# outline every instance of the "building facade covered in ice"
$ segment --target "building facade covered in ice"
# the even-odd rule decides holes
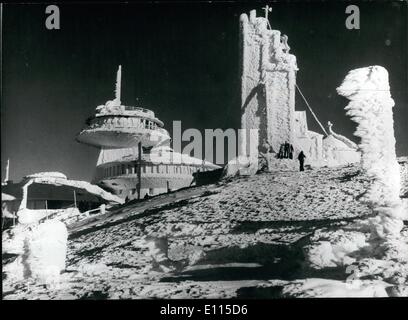
[[[10,215],[5,217],[13,220],[18,218],[18,222],[23,223],[34,222],[43,219],[56,218],[66,223],[70,223],[83,218],[89,215],[89,213],[95,214],[101,206],[119,204],[124,203],[123,199],[106,191],[101,188],[86,181],[74,180],[69,179],[63,174],[59,172],[41,172],[25,176],[20,182],[16,183],[10,182],[2,186],[2,193],[6,196],[4,200],[2,196],[2,205]]]
[[[163,127],[163,122],[159,120],[151,110],[139,107],[122,105],[120,98],[121,84],[121,67],[118,69],[115,99],[97,107],[95,115],[87,120],[87,126],[77,135],[77,141],[100,148],[100,152],[93,182],[124,199],[142,198],[147,195],[152,196],[190,186],[195,183],[193,173],[200,171],[208,171],[221,168],[213,163],[175,152],[170,146],[170,135]]]
[[[327,132],[323,127],[324,134],[319,134],[308,129],[306,111],[295,111],[296,77],[298,69],[296,57],[289,53],[288,37],[277,30],[271,30],[267,17],[256,17],[256,10],[251,10],[250,15],[242,14],[240,18],[241,52],[241,127],[245,136],[240,138],[240,156],[254,157],[253,152],[261,154],[278,154],[281,145],[287,142],[294,146],[295,158],[301,150],[306,154],[306,163],[317,166],[329,165],[330,166],[357,162],[361,158],[356,145],[346,138],[331,131]]]

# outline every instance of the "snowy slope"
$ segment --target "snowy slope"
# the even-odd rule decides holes
[[[320,279],[345,280],[348,276],[344,265],[315,267],[307,260],[308,254],[305,249],[312,244],[311,240],[322,240],[315,232],[326,228],[332,230],[347,228],[360,221],[365,221],[372,213],[368,206],[359,201],[369,186],[369,179],[361,174],[358,165],[338,168],[324,168],[302,172],[292,171],[279,171],[232,179],[203,189],[203,194],[161,207],[154,207],[135,218],[128,218],[120,223],[107,225],[70,238],[68,244],[67,272],[62,274],[60,287],[51,291],[33,283],[13,283],[3,280],[3,295],[4,299],[37,298],[69,299],[86,298],[178,298],[279,297],[283,295],[312,296],[324,295],[324,289],[314,287],[316,281],[307,282],[308,293],[298,293],[299,283],[307,279]],[[363,293],[370,295],[375,289],[378,295],[386,293],[380,277],[373,288],[365,289]],[[401,292],[406,284],[401,276],[396,281],[402,281],[402,287],[394,286],[392,290]],[[407,265],[393,265],[396,272]],[[342,284],[335,282],[332,287],[336,286],[343,290]],[[132,210],[131,204],[125,209]],[[393,287],[388,281],[386,286]],[[356,295],[362,295],[358,289]]]

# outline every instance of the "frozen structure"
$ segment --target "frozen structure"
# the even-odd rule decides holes
[[[325,229],[317,230],[311,238],[311,244],[305,248],[308,263],[315,269],[321,269],[329,267],[348,266],[346,272],[351,274],[345,281],[318,279],[307,279],[293,283],[285,288],[289,295],[302,297],[313,296],[331,297],[336,296],[371,297],[408,296],[408,234],[403,222],[406,209],[400,197],[401,185],[400,169],[396,156],[392,109],[395,103],[391,97],[387,70],[380,66],[371,66],[350,71],[337,91],[341,95],[349,99],[350,103],[345,108],[348,114],[358,125],[355,135],[361,138],[359,147],[362,153],[361,166],[371,183],[362,200],[369,204],[376,216],[370,219],[363,219],[347,227],[336,231]]]
[[[8,201],[7,206],[13,215],[16,214],[18,218],[18,222],[26,224],[30,223],[34,223],[44,219],[55,218],[67,224],[71,223],[89,216],[89,213],[96,214],[97,206],[120,204],[124,203],[123,199],[108,192],[97,186],[85,181],[75,180],[68,179],[65,175],[59,172],[41,172],[25,176],[20,183],[9,183],[2,187],[3,191],[14,198]]]
[[[296,75],[298,70],[296,57],[289,53],[288,37],[277,30],[272,30],[268,28],[269,23],[267,17],[256,17],[256,10],[251,10],[249,17],[243,13],[240,18],[241,40],[241,124],[242,132],[240,138],[239,155],[256,161],[260,154],[267,159],[268,168],[272,168],[281,145],[287,142],[295,147],[295,159],[302,149],[307,156],[306,163],[317,166],[327,165],[331,166],[357,162],[360,156],[355,146],[346,138],[332,132],[328,133],[322,128],[326,134],[326,138],[321,134],[308,130],[306,115],[306,111],[295,111]]]
[[[84,181],[70,180],[63,174],[59,172],[41,172],[25,176],[20,184],[9,183],[1,188],[15,194],[10,200],[14,205],[18,205],[17,214],[18,224],[3,232],[2,237],[3,252],[17,256],[14,261],[3,266],[4,271],[8,277],[18,280],[33,278],[48,285],[52,285],[58,282],[60,272],[65,269],[65,265],[68,233],[66,225],[79,219],[87,217],[92,210],[80,212],[76,205],[76,202],[92,197],[108,203],[119,204],[125,202],[120,198],[96,186]],[[67,193],[75,203],[67,207]],[[34,197],[29,196],[34,192]],[[105,203],[100,206],[105,208]]]
[[[400,196],[401,183],[400,176],[400,169],[397,159],[395,149],[396,140],[394,136],[393,117],[392,109],[395,103],[391,97],[387,70],[380,66],[371,66],[350,71],[337,91],[341,95],[349,99],[350,103],[345,108],[348,114],[358,125],[355,135],[361,138],[360,147],[362,154],[361,162],[364,171],[374,180],[365,196],[365,200],[372,204],[378,215],[374,222],[375,234],[381,238],[394,237],[398,236],[403,227],[403,208]]]
[[[17,256],[15,260],[10,263],[3,265],[3,271],[7,277],[17,280],[33,278],[49,285],[54,282],[58,282],[60,272],[65,269],[66,256],[68,232],[65,224],[57,220],[48,220],[42,223],[30,221],[30,223],[21,223],[11,229],[4,231],[2,235],[2,243],[3,253]]]
[[[256,10],[251,10],[249,18],[245,13],[240,16],[241,38],[241,128],[246,129],[258,129],[258,137],[254,136],[241,139],[240,153],[250,156],[250,144],[255,143],[253,150],[265,153],[272,149],[276,154],[279,150],[280,145],[286,141],[292,143],[295,139],[295,90],[297,65],[295,56],[289,53],[289,48],[282,40],[280,30],[268,30],[268,19],[261,17],[256,17]]]
[[[96,172],[92,182],[124,199],[131,200],[164,193],[193,185],[195,182],[193,174],[199,171],[209,171],[221,168],[210,162],[175,152],[170,146],[170,135],[164,128],[163,122],[156,117],[153,111],[140,107],[122,105],[121,98],[121,66],[119,66],[116,82],[115,98],[97,107],[95,115],[89,118],[86,127],[78,134],[76,141],[100,148],[100,152],[96,167]]]

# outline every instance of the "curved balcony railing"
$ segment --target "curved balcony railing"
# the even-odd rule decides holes
[[[157,122],[148,119],[135,117],[117,116],[105,116],[101,117],[94,118],[88,121],[88,125],[86,129],[108,128],[109,129],[124,129],[128,128],[137,129],[141,129],[158,130],[161,132],[168,132],[161,128]]]
[[[154,116],[154,112],[148,109],[142,108],[143,107],[129,106],[125,106],[125,111],[137,111],[148,114],[148,115],[153,116]]]

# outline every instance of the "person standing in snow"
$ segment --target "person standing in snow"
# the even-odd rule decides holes
[[[284,157],[284,144],[281,144],[280,147],[278,155],[278,158],[281,159]]]
[[[285,142],[284,147],[284,158],[288,158],[289,156],[289,143],[287,142]]]
[[[299,156],[298,154],[298,158],[300,166],[300,171],[304,171],[304,160],[306,157],[304,153],[302,152],[304,151],[300,151]]]
[[[292,144],[290,144],[289,147],[289,159],[293,159],[293,156],[294,148]]]

